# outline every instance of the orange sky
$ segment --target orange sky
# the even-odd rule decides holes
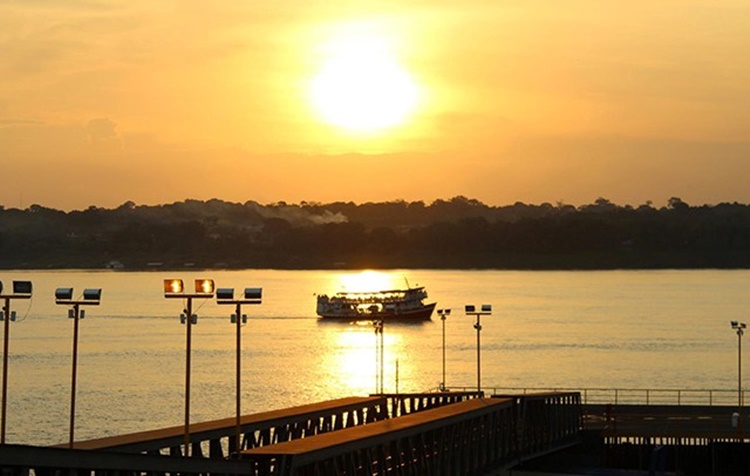
[[[114,207],[130,199],[139,204],[157,204],[192,198],[258,202],[431,200],[463,195],[491,204],[562,202],[578,205],[603,197],[619,204],[663,203],[674,195],[692,204],[750,200],[750,60],[750,3],[743,0],[518,1],[412,2],[270,2],[133,0],[125,3],[103,0],[38,1],[5,0],[0,8],[0,205],[25,208],[34,203],[54,208]],[[324,102],[351,107],[366,120],[374,116],[359,99],[387,108],[415,102],[400,122],[380,130],[362,132],[331,124],[311,100],[311,83],[336,59],[376,81],[341,76]],[[408,98],[381,86],[390,83],[380,64],[394,65],[417,93]],[[351,97],[343,90],[351,82],[363,82]]]

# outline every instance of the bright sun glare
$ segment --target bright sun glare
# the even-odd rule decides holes
[[[339,279],[340,284],[344,291],[351,292],[375,292],[385,290],[393,289],[398,286],[396,283],[397,277],[387,273],[370,270],[366,270],[358,273],[341,275]]]
[[[309,91],[312,104],[317,112],[325,122],[350,131],[366,133],[394,127],[407,121],[417,104],[420,90],[409,74],[398,62],[384,39],[372,34],[344,34],[328,42],[323,49],[324,59],[322,66],[311,82]]]

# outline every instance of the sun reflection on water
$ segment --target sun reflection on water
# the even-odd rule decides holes
[[[375,334],[373,324],[367,320],[348,324],[344,327],[337,327],[328,334],[329,350],[321,361],[329,382],[347,394],[367,394],[376,392],[378,387],[377,377],[380,373],[379,340]],[[404,353],[402,337],[399,332],[389,332],[387,324],[383,336],[383,362],[384,386],[387,391],[394,386],[395,372],[395,366],[400,354]]]
[[[327,364],[329,368],[338,374],[338,379],[344,387],[360,392],[374,391],[375,385],[374,373],[375,369],[376,354],[374,333],[367,326],[351,326],[351,328],[344,331],[338,335],[336,351],[330,355],[331,360]]]

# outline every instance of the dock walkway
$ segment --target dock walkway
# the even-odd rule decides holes
[[[247,449],[301,438],[381,420],[387,417],[386,399],[382,397],[347,397],[333,400],[242,416],[240,421],[242,437],[241,449]],[[185,429],[183,425],[160,429],[75,442],[74,449],[107,450],[121,452],[180,455],[184,440]],[[223,458],[236,451],[235,445],[236,418],[228,418],[206,422],[190,424],[191,454],[202,457],[208,445],[208,456],[212,458]]]
[[[515,411],[512,399],[483,399],[474,399],[397,418],[290,442],[243,451],[242,458],[254,462],[255,475],[264,476],[285,476],[309,474],[362,474],[401,474],[398,468],[409,468],[410,474],[429,474],[440,475],[475,474],[510,457],[513,449],[514,429],[512,423]]]
[[[634,438],[694,439],[699,440],[750,441],[750,420],[746,411],[735,427],[732,423],[732,414],[738,411],[736,406],[718,406],[684,405],[680,406],[664,405],[583,405],[584,425],[586,429],[599,431],[606,438],[632,442]]]
[[[183,457],[184,427],[180,426],[77,442],[73,446],[39,447],[20,445],[0,445],[0,473],[22,476],[37,474],[60,474],[94,476],[137,473],[170,474],[200,473],[205,475],[298,476],[334,474],[411,475],[496,474],[523,461],[576,443],[581,426],[580,395],[576,393],[547,394],[484,398],[477,392],[442,392],[438,393],[381,395],[368,397],[352,397],[245,416],[241,419],[242,443],[240,452],[236,451],[236,419],[230,418],[190,425],[190,457]]]

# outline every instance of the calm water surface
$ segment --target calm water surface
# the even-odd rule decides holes
[[[8,289],[13,279],[28,279],[34,282],[34,299],[12,302],[19,318],[11,324],[7,436],[8,443],[53,444],[67,441],[71,372],[72,324],[64,307],[53,304],[56,287],[103,287],[102,306],[88,308],[80,327],[76,437],[83,439],[184,423],[185,327],[179,323],[182,301],[162,298],[163,278],[213,278],[219,287],[264,287],[263,305],[244,307],[251,319],[243,329],[243,410],[248,413],[351,395],[365,395],[375,390],[375,335],[370,325],[321,321],[315,317],[315,294],[375,287],[424,285],[439,307],[454,309],[447,323],[447,386],[476,385],[476,333],[473,318],[463,315],[463,304],[492,304],[494,313],[482,320],[482,380],[485,387],[560,387],[737,389],[737,337],[729,326],[729,320],[750,320],[750,271],[644,271],[550,272],[397,270],[379,273],[308,271],[251,270],[196,272],[98,272],[94,271],[2,272],[0,277]],[[228,417],[234,413],[235,371],[235,328],[228,320],[233,306],[220,306],[210,300],[193,303],[200,317],[192,338],[191,422]],[[398,391],[424,391],[436,388],[442,377],[442,323],[437,315],[431,322],[385,326],[385,391],[395,391],[398,361]]]

